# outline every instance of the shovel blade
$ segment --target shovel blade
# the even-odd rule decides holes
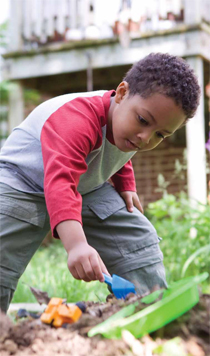
[[[126,298],[126,296],[130,293],[136,293],[134,284],[125,279],[114,274],[111,277],[103,273],[105,279],[104,282],[110,286],[112,290],[112,291],[117,299]]]
[[[123,298],[125,299],[128,294],[131,293],[136,293],[134,284],[125,279],[114,274],[113,273],[112,280],[112,290],[117,299]]]

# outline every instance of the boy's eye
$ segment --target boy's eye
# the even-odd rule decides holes
[[[144,126],[148,125],[148,123],[144,118],[139,115],[138,118],[141,124],[146,125]]]
[[[156,134],[159,138],[164,139],[165,138],[164,135],[159,132],[156,132]]]

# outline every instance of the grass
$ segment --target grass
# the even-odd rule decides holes
[[[50,246],[46,248],[41,247],[36,253],[27,267],[19,282],[12,301],[14,303],[26,302],[30,303],[37,302],[29,287],[30,286],[37,288],[48,293],[49,297],[59,297],[67,299],[68,302],[87,301],[104,301],[109,292],[105,283],[101,283],[97,281],[86,283],[73,278],[67,268],[67,255],[65,250],[59,240],[54,240]]]

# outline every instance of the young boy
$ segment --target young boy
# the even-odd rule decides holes
[[[6,312],[20,277],[51,226],[53,236],[61,239],[68,255],[68,268],[74,278],[86,281],[98,280],[102,282],[104,278],[102,272],[119,275],[135,283],[138,294],[143,294],[151,290],[154,285],[166,286],[162,252],[159,247],[159,238],[154,228],[144,215],[136,190],[134,174],[131,159],[136,152],[143,152],[155,148],[166,137],[170,136],[193,116],[198,105],[200,90],[195,76],[184,60],[165,54],[149,54],[132,67],[116,90],[63,95],[44,102],[33,111],[9,136],[4,146],[0,157],[1,165],[1,266],[0,275],[1,309]],[[113,186],[108,183],[109,177],[113,181]]]

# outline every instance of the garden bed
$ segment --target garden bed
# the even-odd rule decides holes
[[[109,298],[107,302],[103,303],[86,302],[86,311],[77,323],[66,325],[66,328],[60,328],[56,329],[44,324],[38,319],[34,319],[30,317],[13,322],[8,316],[1,314],[0,319],[0,327],[1,331],[0,342],[0,350],[1,356],[16,355],[26,356],[30,355],[49,356],[53,355],[96,356],[101,356],[136,355],[143,356],[164,355],[183,356],[205,356],[210,355],[209,335],[210,305],[210,295],[205,294],[200,297],[200,301],[195,307],[178,319],[149,336],[148,335],[138,340],[131,340],[130,336],[125,333],[121,340],[108,340],[99,335],[89,338],[87,336],[87,332],[95,325],[103,321],[126,305],[135,301],[135,297],[131,296],[126,302],[113,298]],[[139,302],[138,310],[142,309],[144,306]],[[174,350],[170,354],[170,347]],[[174,353],[177,346],[177,354]]]

